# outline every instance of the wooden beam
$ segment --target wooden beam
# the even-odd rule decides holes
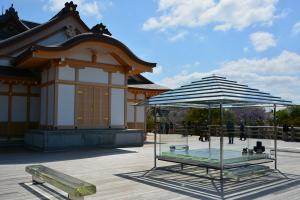
[[[6,84],[12,83],[17,84],[32,85],[38,85],[39,83],[39,81],[31,79],[24,79],[17,77],[9,77],[1,76],[0,78],[0,82]]]
[[[67,64],[74,67],[93,67],[102,69],[107,72],[120,72],[125,73],[125,69],[124,67],[119,65],[115,65],[103,63],[94,63],[86,61],[79,60],[66,58],[65,60],[60,62],[60,67],[61,65],[65,65]]]

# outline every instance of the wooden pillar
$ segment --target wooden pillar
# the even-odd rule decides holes
[[[58,124],[58,92],[58,83],[57,83],[59,76],[59,66],[56,65],[55,62],[53,62],[51,63],[54,68],[55,72],[53,73],[55,74],[54,81],[54,112],[53,125],[55,129],[57,128]],[[77,120],[75,119],[76,113],[75,115],[76,109],[74,108],[74,126],[76,126],[76,122]],[[75,82],[77,77],[78,75],[78,71],[76,67],[75,72]],[[76,98],[74,97],[75,98],[74,101],[74,106],[76,105]],[[76,85],[75,87],[75,93],[76,91]]]
[[[26,129],[29,129],[30,127],[30,103],[31,91],[31,87],[29,84],[27,87],[27,108],[26,123]]]
[[[135,105],[134,107],[134,129],[138,128],[137,127],[137,119],[136,112],[137,110]],[[134,94],[134,101],[136,104],[137,100],[137,96],[136,92],[132,93]]]
[[[8,117],[7,132],[7,139],[10,140],[10,137],[13,129],[12,128],[12,123],[11,125],[12,117],[12,82],[10,82],[9,85],[8,100]]]
[[[108,102],[108,125],[110,129],[111,126],[111,95],[112,91],[111,87],[112,81],[112,74],[110,71],[108,74],[108,91],[109,95]]]
[[[128,77],[126,73],[124,75],[124,87],[125,85],[124,94],[124,127],[127,128],[128,128],[127,125],[127,103],[128,99],[127,96],[128,92],[127,81]]]

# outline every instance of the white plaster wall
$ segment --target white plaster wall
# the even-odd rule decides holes
[[[0,92],[8,92],[9,90],[9,85],[7,84],[0,83]]]
[[[59,32],[45,39],[38,43],[40,45],[52,45],[61,43],[67,40],[68,39],[65,33],[63,32],[65,31],[60,31],[62,32]]]
[[[79,81],[85,82],[102,83],[108,83],[108,73],[104,71],[101,69],[87,67],[83,69],[79,69]]]
[[[144,100],[145,99],[145,95],[143,94],[137,94],[137,96],[136,96],[138,100]]]
[[[144,117],[145,119],[145,110],[143,106],[137,106],[136,109],[136,122],[144,122],[145,121]]]
[[[91,51],[87,50],[79,49],[81,50],[77,50],[71,51],[65,56],[68,58],[74,59],[77,60],[87,61],[91,62],[92,60],[92,56]]]
[[[127,105],[127,122],[134,122],[134,106],[132,105],[130,105],[132,104],[128,102]]]
[[[97,61],[98,63],[102,63],[116,65],[121,65],[109,54],[101,54],[103,55],[98,55],[97,57]]]
[[[127,98],[130,99],[135,99],[135,95],[133,93],[129,92],[127,94]]]
[[[28,86],[19,84],[17,85],[12,85],[12,88],[13,92],[22,93],[27,93],[27,87]]]
[[[111,125],[114,126],[114,125],[117,126],[124,125],[124,104],[124,89],[118,89],[112,88],[111,91]]]
[[[48,79],[47,76],[48,70],[46,69],[45,68],[42,72],[41,77],[41,83],[46,83]]]
[[[1,110],[0,115],[0,122],[7,122],[8,120],[8,96],[0,95],[0,112]]]
[[[48,69],[48,81],[51,81],[55,79],[55,69],[56,68],[52,67]]]
[[[40,94],[40,87],[36,86],[31,86],[30,88],[30,92],[33,94]]]
[[[54,85],[49,85],[48,88],[48,100],[47,115],[48,113],[47,118],[47,125],[53,125],[54,123]]]
[[[12,121],[15,122],[25,122],[27,117],[27,97],[23,96],[13,96],[12,99]]]
[[[46,105],[47,91],[47,87],[42,87],[41,90],[40,106],[40,124],[42,125],[46,125]]]
[[[38,122],[40,117],[40,98],[38,97],[30,97],[30,121],[33,122]]]
[[[61,80],[67,80],[74,81],[75,79],[75,68],[72,68],[68,66],[64,66],[66,67],[59,67],[58,70],[58,79]]]
[[[73,85],[58,84],[58,107],[57,120],[58,120],[57,124],[61,126],[73,126],[74,124],[74,110],[75,90],[75,86]]]
[[[112,73],[112,84],[117,85],[124,85],[125,81],[125,75],[120,73]]]

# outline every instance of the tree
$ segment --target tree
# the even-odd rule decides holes
[[[293,106],[295,107],[291,107],[290,110],[291,110],[290,113],[290,120],[289,118],[290,125],[299,126],[300,126],[300,106]]]
[[[185,118],[186,121],[189,121],[197,123],[203,124],[207,123],[208,118],[208,114],[209,110],[207,109],[201,108],[203,109],[194,108],[192,108],[187,111]],[[214,125],[219,125],[220,123],[220,111],[218,108],[215,108],[211,109],[211,124]],[[226,109],[224,109],[224,119],[223,123],[224,123],[228,120],[230,120],[234,122],[236,122],[236,118],[234,113],[230,110]]]
[[[288,122],[286,121],[289,121],[289,116],[290,118],[289,114],[288,109],[282,109],[284,110],[280,110],[276,112],[277,124],[281,124],[281,125]]]
[[[237,122],[238,121],[243,121],[248,125],[265,125],[267,117],[267,114],[264,108],[258,107],[246,107],[244,108],[236,108],[232,109],[235,114]]]
[[[292,125],[298,127],[300,126],[300,106],[294,106],[281,110],[277,111],[276,114],[278,121],[279,124],[287,123],[288,125]]]
[[[190,108],[186,114],[185,120],[188,121],[190,121],[196,123],[204,123],[208,118],[208,110],[206,109],[201,109],[191,108],[191,110]]]

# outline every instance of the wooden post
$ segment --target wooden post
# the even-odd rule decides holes
[[[12,136],[12,133],[14,129],[12,127],[12,102],[13,94],[12,87],[13,83],[11,81],[9,84],[8,101],[8,118],[7,122],[8,120],[7,129],[7,140],[10,141]]]
[[[291,141],[294,142],[295,140],[295,130],[293,125],[291,128]]]

